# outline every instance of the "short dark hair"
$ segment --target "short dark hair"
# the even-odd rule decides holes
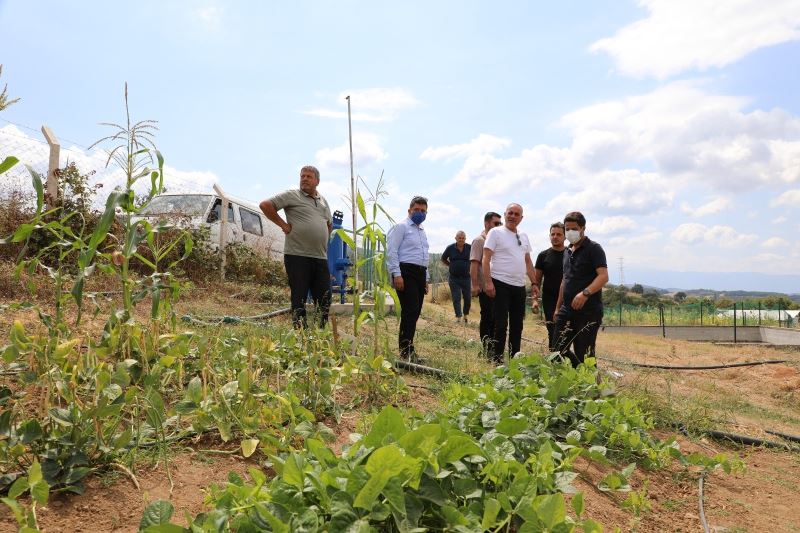
[[[484,217],[484,222],[487,222],[496,217],[498,218],[502,218],[501,215],[495,212],[487,212]]]
[[[577,223],[579,227],[586,227],[586,220],[584,216],[581,212],[575,211],[573,212],[569,212],[564,218],[564,223],[573,222]]]
[[[423,205],[428,206],[428,199],[422,196],[414,196],[411,201],[409,207],[409,209],[413,208],[413,206],[419,204],[419,205]]]
[[[562,231],[563,232],[565,228],[564,223],[558,221],[551,224],[550,229],[551,230],[554,228],[560,228]]]

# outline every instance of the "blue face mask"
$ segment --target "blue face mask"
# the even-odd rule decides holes
[[[426,212],[415,211],[411,214],[410,218],[414,224],[419,225],[426,219]]]

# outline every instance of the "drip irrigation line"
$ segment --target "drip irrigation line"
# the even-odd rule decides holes
[[[707,429],[697,431],[717,440],[728,441],[739,444],[763,447],[777,449],[792,451],[800,451],[799,447],[788,444],[727,432],[718,430]],[[689,432],[687,426],[681,422],[676,422],[671,425],[687,436]],[[763,430],[768,433],[774,433],[768,430]]]
[[[440,369],[402,360],[395,360],[395,366],[397,369],[409,371],[413,373],[416,373],[433,376],[440,379],[447,379],[448,373]]]
[[[709,527],[706,520],[704,509],[704,482],[705,474],[701,474],[699,480],[699,511],[701,523],[703,527],[705,533],[710,533]]]
[[[765,432],[782,438],[789,441],[800,443],[800,436],[796,436],[776,431],[764,429]]]
[[[268,320],[275,317],[286,314],[291,313],[291,308],[278,309],[279,310],[262,314],[249,316],[226,316],[198,318],[190,314],[183,315],[181,318],[184,322],[188,322],[208,326],[218,326],[224,324],[257,323],[259,321]]]
[[[669,370],[706,370],[721,369],[741,367],[788,363],[788,360],[772,360],[749,362],[742,362],[725,364],[693,366],[685,366],[679,365],[677,366],[637,363],[604,357],[597,357],[599,359],[613,363],[631,366],[641,368],[664,369]]]

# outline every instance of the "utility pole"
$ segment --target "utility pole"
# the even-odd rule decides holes
[[[48,169],[46,184],[46,193],[45,197],[47,208],[51,209],[58,203],[58,179],[57,172],[59,167],[60,155],[60,144],[56,136],[48,126],[43,125],[41,130],[50,148],[49,154]]]
[[[624,285],[624,260],[623,256],[618,258],[619,270],[619,285],[622,286]]]
[[[354,292],[355,302],[357,302],[359,297],[358,282],[359,282],[358,269],[357,228],[356,186],[355,188],[354,166],[352,136],[351,107],[350,95],[346,97],[348,109],[349,150],[350,154],[351,193],[352,224],[353,244],[354,286]],[[354,308],[357,308],[357,303],[354,303]]]

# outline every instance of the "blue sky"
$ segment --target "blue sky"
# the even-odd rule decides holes
[[[41,143],[41,136],[30,130],[48,123],[74,160],[95,167],[99,159],[83,149],[108,132],[97,123],[123,120],[122,85],[128,81],[133,118],[159,120],[158,145],[169,164],[168,187],[208,189],[215,181],[233,194],[256,202],[298,182],[298,169],[307,162],[321,167],[323,192],[335,207],[347,208],[342,198],[349,186],[345,95],[352,95],[356,172],[372,187],[383,169],[389,194],[383,203],[400,218],[414,193],[430,197],[430,213],[426,226],[434,249],[443,249],[461,228],[472,238],[480,229],[482,214],[515,201],[525,206],[523,227],[537,247],[546,248],[549,223],[578,208],[588,217],[587,234],[606,247],[613,282],[619,282],[618,258],[641,278],[649,271],[759,272],[776,275],[800,273],[800,5],[794,0],[749,1],[671,0],[552,2],[183,2],[59,2],[0,0],[0,61],[10,94],[22,100],[0,114],[0,153],[24,142]],[[781,290],[800,293],[796,278],[787,278]],[[656,279],[625,279],[658,284]]]

